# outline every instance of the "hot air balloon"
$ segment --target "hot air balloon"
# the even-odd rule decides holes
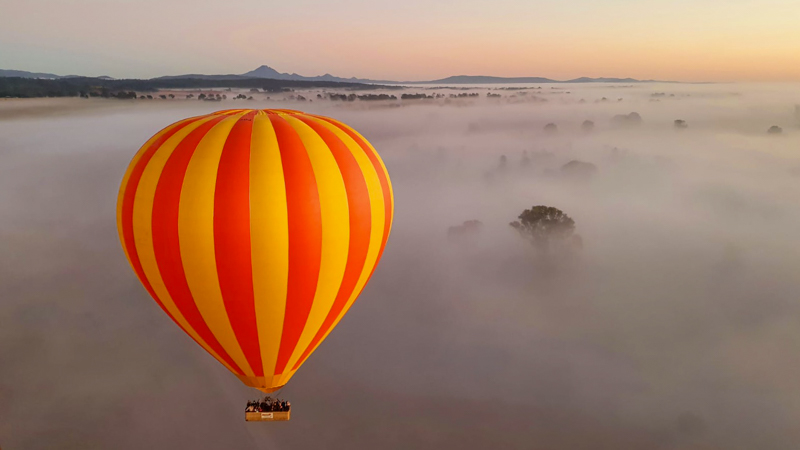
[[[132,268],[153,299],[183,331],[247,385],[268,394],[283,387],[344,316],[371,277],[386,245],[393,218],[393,194],[387,170],[374,148],[357,131],[334,119],[290,110],[227,110],[182,120],[163,129],[144,144],[132,160],[122,181],[117,204],[117,225],[122,246]]]

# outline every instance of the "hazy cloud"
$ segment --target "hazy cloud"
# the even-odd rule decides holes
[[[800,102],[800,90],[791,86],[705,85],[637,85],[633,87],[569,86],[570,93],[502,91],[502,99],[477,98],[402,103],[401,108],[367,103],[253,101],[246,106],[292,108],[333,116],[360,130],[379,150],[392,177],[396,200],[394,230],[374,278],[343,322],[284,390],[294,405],[292,422],[281,424],[243,423],[244,401],[256,396],[173,325],[142,289],[125,260],[116,235],[115,204],[120,178],[137,147],[163,126],[185,117],[232,106],[193,101],[123,103],[114,101],[0,101],[0,298],[0,444],[4,449],[85,448],[405,448],[780,449],[798,446],[800,343],[800,278],[799,201],[800,133],[792,104]],[[547,269],[508,225],[523,209],[540,204],[559,207],[574,219],[584,247],[577,256]],[[478,237],[455,243],[447,240],[447,228],[473,218],[485,224]],[[566,177],[560,167],[574,159],[596,165],[596,174]],[[620,126],[612,117],[635,112],[642,117],[638,126]],[[587,118],[596,124],[589,134],[580,129]],[[766,134],[772,124],[784,128],[780,136]],[[687,120],[687,129],[674,129],[674,119]],[[556,123],[558,133],[544,133],[547,123]],[[520,164],[526,150],[531,163]]]

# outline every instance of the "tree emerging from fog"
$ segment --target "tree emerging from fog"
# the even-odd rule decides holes
[[[523,211],[518,217],[519,220],[510,223],[511,227],[517,230],[522,237],[530,242],[533,246],[542,251],[548,251],[551,241],[563,241],[569,238],[573,234],[575,227],[575,221],[565,213],[559,209],[554,207],[539,205]]]
[[[782,129],[782,128],[776,125],[772,125],[768,130],[768,133],[771,134],[781,134],[783,130]]]

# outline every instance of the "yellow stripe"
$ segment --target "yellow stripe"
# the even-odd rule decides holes
[[[351,296],[342,310],[329,329],[312,349],[311,354],[321,344],[348,311],[363,289],[372,270],[376,266],[384,231],[385,217],[384,196],[378,175],[372,163],[360,145],[346,133],[329,122],[311,117],[316,122],[330,130],[344,143],[354,156],[366,181],[371,207],[371,227],[369,245],[363,269]]]
[[[382,159],[379,154],[368,140],[356,130],[349,126],[341,122],[331,119],[342,127],[346,128],[359,137],[369,148],[379,163],[386,179],[389,190],[390,208],[392,219],[394,216],[394,200],[392,183],[387,169]],[[387,232],[387,236],[391,231],[392,223],[390,223]]]
[[[200,313],[211,332],[223,348],[243,371],[246,376],[254,375],[233,331],[222,297],[216,265],[214,234],[214,209],[216,180],[219,161],[225,142],[234,124],[239,120],[239,116],[231,116],[216,124],[200,141],[187,167],[181,193],[178,224],[181,258],[189,288]]]
[[[287,203],[282,162],[276,135],[267,114],[254,116],[251,143],[250,173],[251,239],[254,298],[260,350],[266,380],[270,381],[274,373],[281,340],[286,302],[288,273],[288,222]]]
[[[176,306],[164,284],[158,268],[154,251],[151,223],[152,219],[152,210],[157,184],[167,160],[180,142],[193,130],[215,116],[209,116],[192,123],[180,130],[167,140],[154,154],[144,171],[135,195],[133,211],[133,229],[136,248],[145,276],[164,306],[181,326],[205,349],[230,370],[236,372],[225,361],[216,354],[188,323]]]
[[[281,386],[286,384],[293,376],[296,372],[296,370],[292,370],[290,371],[286,371],[282,374],[278,375],[276,375],[274,381],[273,379],[274,386]],[[289,367],[288,365],[287,368]]]
[[[344,181],[337,163],[331,151],[320,136],[310,127],[298,119],[290,115],[282,116],[297,132],[304,145],[309,157],[316,181],[320,200],[322,243],[320,269],[317,288],[308,318],[297,345],[286,366],[291,369],[318,331],[329,312],[341,285],[347,261],[349,245],[349,208]]]
[[[129,263],[131,262],[128,250],[124,243],[124,238],[122,224],[122,209],[125,192],[132,173],[135,167],[146,151],[154,142],[172,129],[192,119],[190,118],[175,123],[166,127],[157,133],[152,137],[137,151],[130,163],[123,177],[118,195],[117,208],[117,224],[120,240],[123,244],[122,246],[125,254],[128,259]]]

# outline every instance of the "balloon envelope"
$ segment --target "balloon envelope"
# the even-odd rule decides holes
[[[182,120],[163,129],[144,144],[131,162],[121,184],[117,207],[118,230],[126,256],[137,276],[155,301],[188,335],[248,385],[269,393],[283,386],[346,313],[368,281],[383,252],[392,224],[393,198],[389,176],[375,149],[355,130],[333,119],[288,110],[230,110]]]

